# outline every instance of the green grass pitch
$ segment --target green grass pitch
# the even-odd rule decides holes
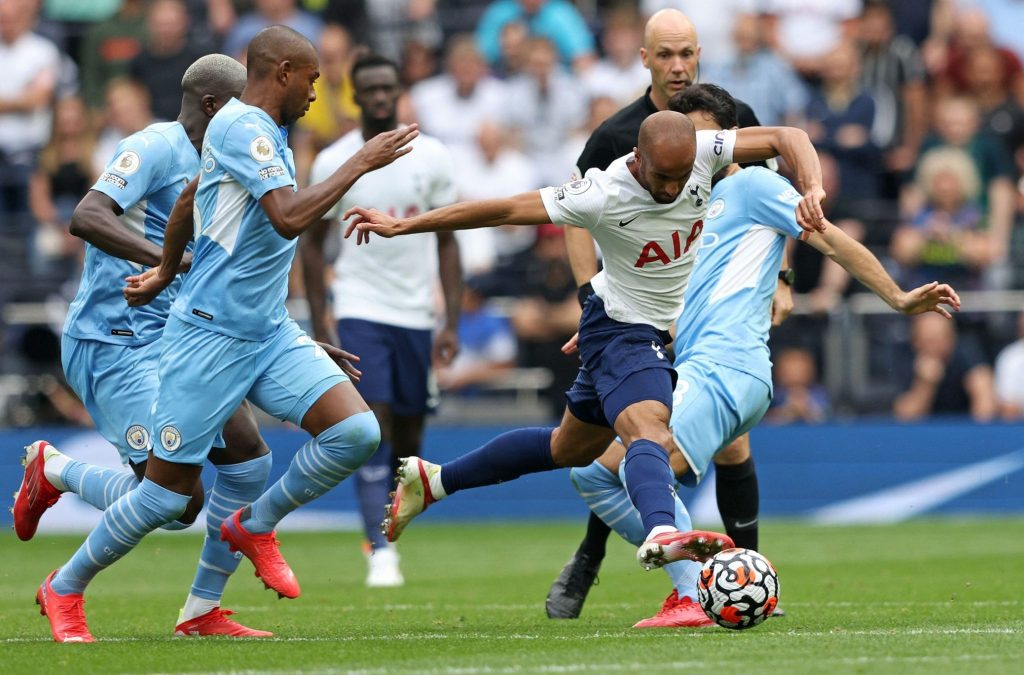
[[[0,535],[0,661],[4,673],[243,672],[431,672],[467,675],[475,673],[704,672],[727,673],[1021,673],[1024,661],[1024,519],[980,520],[928,520],[886,527],[815,528],[796,523],[770,524],[762,529],[763,551],[778,567],[786,616],[747,631],[632,629],[631,624],[654,613],[670,587],[663,572],[642,572],[627,545],[613,541],[599,581],[579,621],[550,621],[544,615],[543,602],[548,586],[577,543],[583,524],[413,525],[400,544],[407,584],[403,589],[370,590],[363,587],[365,568],[356,533],[284,534],[282,549],[302,582],[303,596],[295,601],[278,600],[255,579],[246,560],[229,586],[224,602],[245,623],[277,633],[271,641],[170,638],[179,607],[187,591],[201,540],[194,534],[151,536],[138,550],[96,579],[87,598],[87,612],[96,645],[55,645],[31,598],[40,580],[71,553],[81,538],[48,536],[23,544],[7,533]]]

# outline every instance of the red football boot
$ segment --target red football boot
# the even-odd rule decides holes
[[[23,479],[18,491],[14,495],[14,504],[11,510],[13,514],[14,526],[18,538],[24,541],[32,539],[37,529],[39,521],[44,513],[58,501],[62,494],[61,490],[51,484],[44,474],[44,466],[48,455],[52,456],[60,453],[45,441],[39,440],[26,447],[26,454],[22,461],[25,468]]]
[[[75,642],[84,643],[92,643],[94,639],[87,626],[84,611],[84,599],[82,594],[60,595],[54,592],[51,586],[51,581],[58,570],[54,570],[44,581],[37,591],[36,602],[40,607],[40,613],[48,618],[53,637],[56,642],[65,643]]]
[[[240,551],[254,564],[256,576],[262,579],[266,587],[277,592],[280,597],[297,598],[301,592],[298,581],[287,563],[280,554],[275,532],[261,534],[249,533],[240,523],[241,508],[223,521],[220,530],[222,540],[227,542],[232,552]]]
[[[679,597],[677,590],[673,589],[672,593],[668,596],[659,612],[653,616],[634,624],[633,628],[676,627],[702,627],[713,626],[714,622],[706,615],[700,605],[687,596]]]
[[[189,620],[179,622],[175,629],[175,635],[180,637],[217,635],[235,637],[253,638],[272,637],[274,633],[249,628],[229,618],[235,612],[217,607],[207,613]]]
[[[734,548],[734,543],[728,535],[712,532],[695,530],[686,532],[676,531],[663,532],[647,539],[638,549],[637,558],[641,566],[649,570],[682,560],[704,562],[726,548]]]

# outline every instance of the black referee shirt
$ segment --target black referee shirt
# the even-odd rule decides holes
[[[644,95],[632,103],[618,111],[599,126],[590,136],[577,162],[577,167],[581,176],[593,167],[604,170],[616,159],[631,152],[636,145],[641,124],[650,115],[658,111],[650,97],[651,87],[648,87]],[[735,100],[740,127],[761,126],[751,107],[739,100]]]

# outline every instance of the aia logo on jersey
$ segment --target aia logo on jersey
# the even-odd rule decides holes
[[[681,232],[677,231],[672,233],[670,247],[672,254],[670,259],[665,247],[657,242],[646,242],[634,266],[641,269],[651,263],[659,263],[666,265],[688,253],[692,246],[700,237],[703,227],[703,220],[698,220],[692,225],[691,232],[683,244]]]

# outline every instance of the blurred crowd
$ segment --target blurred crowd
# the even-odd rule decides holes
[[[247,41],[268,24],[287,24],[317,44],[322,62],[316,102],[290,135],[301,180],[306,180],[315,153],[358,124],[348,69],[359,54],[373,50],[397,61],[406,84],[400,116],[445,142],[455,158],[457,189],[462,200],[502,196],[566,181],[590,132],[615,111],[643,94],[651,79],[639,56],[646,17],[664,7],[680,8],[696,23],[701,49],[700,80],[720,84],[751,106],[763,125],[795,125],[806,129],[822,156],[829,219],[874,250],[905,289],[937,278],[965,291],[1024,289],[1024,1],[994,0],[436,0],[0,0],[0,306],[39,302],[45,316],[27,321],[8,311],[0,321],[0,374],[52,374],[57,385],[40,387],[32,403],[3,422],[82,421],[82,412],[59,384],[60,306],[75,293],[84,245],[68,234],[68,217],[123,137],[178,113],[181,75],[197,57],[217,50],[244,61]],[[1024,415],[1024,321],[1013,312],[964,312],[954,324],[932,315],[911,321],[888,317],[869,321],[871,388],[851,397],[824,386],[830,365],[823,347],[830,324],[858,288],[839,267],[799,245],[793,253],[799,312],[772,337],[778,389],[770,420],[812,422],[843,413],[890,413],[907,420],[935,413],[967,413],[980,420]],[[461,356],[452,368],[437,374],[442,390],[483,397],[524,368],[545,368],[553,376],[533,382],[556,415],[576,364],[557,349],[574,332],[579,313],[562,231],[555,226],[471,231],[460,238],[465,276]],[[299,307],[303,293],[298,273],[291,292]]]

